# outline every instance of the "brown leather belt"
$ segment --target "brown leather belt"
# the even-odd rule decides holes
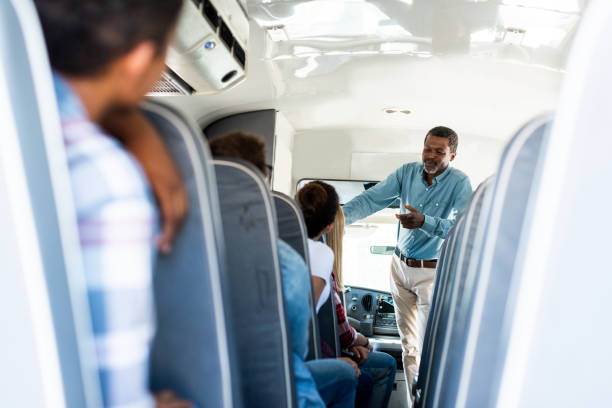
[[[394,252],[400,259],[403,262],[410,267],[419,268],[437,268],[437,260],[420,260],[406,257],[396,248]]]

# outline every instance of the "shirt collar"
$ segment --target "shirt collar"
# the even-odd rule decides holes
[[[439,175],[434,178],[431,185],[435,185],[439,183],[444,181],[448,176],[450,172],[449,170],[451,166],[450,167],[450,163],[445,170]],[[426,174],[423,163],[421,163],[420,166],[422,178],[422,182],[427,185]]]
[[[62,122],[77,120],[88,120],[84,106],[74,90],[67,80],[62,75],[55,71],[53,73],[53,78],[54,86],[59,107],[60,115]]]

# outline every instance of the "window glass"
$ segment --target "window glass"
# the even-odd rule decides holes
[[[388,247],[387,252],[392,252],[390,248],[394,248],[396,243],[398,225],[395,216],[397,209],[387,208],[345,228],[345,234],[343,242],[343,280],[345,286],[355,286],[389,292],[390,288],[389,278],[390,274],[391,254],[385,254],[384,247]]]

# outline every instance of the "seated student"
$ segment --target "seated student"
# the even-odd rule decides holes
[[[342,243],[345,225],[344,216],[341,206],[338,206],[338,211],[332,229],[327,235],[327,242],[334,254],[334,260],[332,276],[332,283],[337,302],[336,307],[339,335],[341,348],[350,351],[361,369],[373,377],[374,384],[370,400],[362,406],[373,407],[387,407],[393,387],[396,370],[396,360],[387,353],[373,351],[367,338],[350,326],[346,318],[346,313],[340,299],[340,290],[344,290],[342,279]]]
[[[308,278],[309,274],[302,258],[296,251],[283,241],[278,239],[278,251],[283,287],[283,292],[293,352],[293,359],[299,407],[339,407],[346,408],[354,406],[357,379],[355,370],[349,365],[336,360],[317,360],[304,362],[308,351],[308,329],[310,314]],[[249,162],[259,169],[265,177],[267,170],[265,159],[265,142],[256,136],[240,132],[235,132],[225,136],[212,139],[209,144],[213,157],[237,158]]]
[[[308,235],[309,257],[311,265],[312,283],[317,313],[329,297],[334,283],[332,277],[332,268],[334,260],[334,254],[328,246],[319,241],[322,235],[329,231],[335,218],[338,205],[338,197],[333,187],[326,184],[309,183],[297,193],[296,198],[302,210],[306,223]],[[367,372],[360,370],[358,363],[349,357],[345,356],[339,358],[355,367],[359,376],[357,388],[356,407],[364,406],[371,398],[374,382],[372,376]],[[321,341],[323,358],[335,358],[335,355],[327,343]],[[367,341],[363,336],[359,340],[361,344],[365,345]]]
[[[139,165],[120,143],[102,130],[106,118],[117,114],[139,121],[136,107],[163,70],[166,51],[182,5],[182,0],[35,0],[46,41],[54,78],[72,187],[96,347],[103,401],[105,408],[123,406],[184,408],[192,406],[169,391],[151,395],[148,389],[148,373],[150,345],[154,329],[152,297],[152,264],[155,256],[154,241],[157,230],[157,211],[144,175]],[[167,232],[159,243],[164,250],[169,250],[169,242],[174,232]],[[158,140],[150,146],[153,151],[159,151],[160,145]],[[126,129],[134,131],[133,123],[126,123]],[[115,123],[112,127],[121,130],[124,125]],[[165,156],[159,160],[167,165],[169,159]],[[181,213],[181,209],[162,213]],[[141,150],[142,143],[134,142]]]

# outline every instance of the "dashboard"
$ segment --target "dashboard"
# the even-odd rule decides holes
[[[393,301],[391,294],[387,292],[380,292],[369,289],[357,287],[347,287],[345,295],[347,319],[351,325],[366,337],[374,337],[378,335],[386,336],[399,337],[394,310]]]

